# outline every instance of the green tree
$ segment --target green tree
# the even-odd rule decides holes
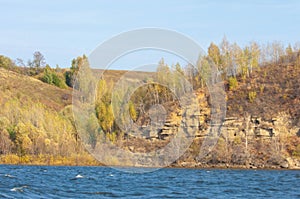
[[[46,83],[51,84],[53,83],[53,78],[51,69],[49,65],[46,65],[45,69],[44,70],[44,74],[41,80]]]
[[[67,88],[67,85],[65,84],[65,80],[63,75],[55,72],[55,70],[51,69],[49,65],[46,65],[45,69],[44,70],[43,76],[41,78],[42,81],[49,84],[54,85],[61,88]]]
[[[86,56],[84,54],[83,56],[79,56],[75,59],[73,59],[71,65],[70,70],[65,72],[65,77],[66,83],[69,87],[73,87],[74,85],[75,78],[78,72],[84,65],[84,64],[88,62],[88,60]]]

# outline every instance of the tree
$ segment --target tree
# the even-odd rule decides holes
[[[235,75],[243,73],[243,69],[244,71],[247,67],[246,63],[246,59],[247,59],[245,55],[248,53],[246,49],[244,50],[239,47],[235,42],[232,46],[233,57],[234,59],[234,63],[231,67],[230,72],[231,70],[231,76],[237,76]]]
[[[230,48],[230,44],[227,39],[225,35],[220,45],[221,53],[221,59],[222,67],[221,65],[222,72],[226,78],[228,71],[228,70],[232,64],[232,53]]]
[[[33,67],[37,69],[45,67],[46,63],[45,59],[41,52],[37,51],[35,53],[34,51],[33,58],[33,62],[32,60]]]
[[[299,41],[295,43],[293,49],[294,47],[294,52],[299,52],[300,50],[300,42]]]
[[[159,63],[157,69],[157,79],[159,83],[163,84],[168,85],[169,82],[170,84],[170,73],[171,73],[170,69],[168,65],[164,63],[164,59],[162,58]]]
[[[17,65],[21,67],[26,67],[26,65],[22,59],[21,58],[17,58],[16,61]]]
[[[91,146],[94,149],[96,146],[97,142],[97,138],[99,134],[98,123],[97,124],[97,119],[94,115],[90,115],[90,116],[87,123],[88,142]]]
[[[219,70],[222,70],[221,65],[221,56],[219,47],[213,43],[211,43],[208,49],[208,54],[209,56],[217,66]]]
[[[98,83],[97,91],[96,96],[96,108],[95,106],[96,114],[97,118],[101,128],[105,133],[111,133],[113,128],[114,122],[114,115],[111,102],[111,89],[110,91],[107,87],[106,81],[103,79],[101,79]]]
[[[51,84],[53,83],[52,73],[51,69],[49,65],[48,65],[45,67],[44,74],[41,80],[46,83]]]
[[[211,59],[208,57],[202,57],[198,59],[197,68],[198,66],[200,84],[202,88],[208,83],[211,78]]]
[[[238,73],[239,66],[239,62],[240,56],[242,52],[242,49],[237,45],[239,44],[236,43],[232,44],[230,48],[231,48],[231,52],[232,62],[229,66],[228,70],[228,74],[229,76],[233,76],[235,77]]]
[[[69,87],[73,87],[74,85],[75,78],[77,74],[80,69],[81,68],[82,68],[84,64],[88,62],[88,60],[86,56],[85,55],[81,56],[83,57],[79,56],[75,59],[73,59],[71,65],[70,70],[65,72],[65,75],[66,83]]]
[[[39,51],[35,51],[37,52],[34,52],[33,56],[33,60],[31,62],[30,58],[27,63],[27,67],[28,65],[30,68],[29,72],[28,72],[30,76],[34,76],[37,75],[43,71],[42,68],[44,68],[46,66],[46,62],[44,56]],[[24,64],[22,60],[20,58],[19,60],[21,64]]]
[[[198,72],[193,65],[189,64],[185,67],[185,72],[184,72],[186,77],[193,87],[194,89],[195,87],[195,79],[196,75],[200,74],[198,73],[199,69]]]
[[[272,51],[271,50],[272,61],[275,63],[279,63],[277,62],[281,59],[280,58],[284,53],[284,49],[282,43],[278,41],[274,41],[271,46],[272,48],[271,47]]]
[[[132,101],[130,101],[129,104],[129,112],[130,116],[134,122],[135,121],[137,120],[137,113],[134,105]]]
[[[292,61],[293,57],[293,47],[292,49],[291,44],[289,44],[285,51],[285,53],[287,57],[288,61]]]
[[[253,69],[257,69],[259,66],[260,50],[260,49],[259,45],[255,42],[251,42],[250,47],[250,67],[249,69],[251,74]]]
[[[236,89],[238,85],[238,81],[237,81],[236,77],[229,77],[228,81],[229,83],[229,90],[235,90]]]
[[[49,65],[45,65],[47,66],[45,67],[43,75],[41,79],[42,81],[49,84],[54,85],[61,88],[65,88],[68,86],[65,84],[65,80],[63,75],[61,73],[59,76],[59,74],[54,71],[56,70],[51,69]]]
[[[250,50],[248,46],[241,52],[240,57],[240,66],[241,74],[244,79],[247,77],[249,77],[250,59]]]
[[[10,69],[14,67],[14,65],[13,61],[9,58],[5,56],[1,55],[0,56],[0,68]]]
[[[175,66],[175,68],[176,72],[177,72],[182,75],[184,75],[184,72],[181,67],[179,63],[177,62]]]

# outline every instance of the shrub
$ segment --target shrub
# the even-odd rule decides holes
[[[238,84],[238,82],[236,78],[237,77],[229,77],[228,82],[229,80],[229,90],[233,90],[237,88]]]
[[[299,143],[294,151],[293,151],[292,155],[298,157],[300,157],[300,145]]]
[[[45,68],[43,76],[41,78],[42,81],[49,84],[54,85],[60,88],[67,88],[67,86],[65,82],[64,76],[62,75],[57,74],[56,72],[52,70],[49,66],[45,66],[47,67]]]
[[[248,93],[248,98],[251,103],[253,103],[256,98],[256,92],[254,91],[252,91]]]

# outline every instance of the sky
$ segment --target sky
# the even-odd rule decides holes
[[[177,31],[193,39],[205,50],[211,42],[220,43],[225,34],[229,42],[236,42],[242,46],[252,41],[263,43],[275,41],[280,41],[285,44],[294,43],[300,40],[300,0],[286,0],[278,1],[264,0],[243,1],[237,0],[218,1],[208,0],[131,0],[85,0],[46,0],[42,1],[30,0],[0,0],[1,11],[0,16],[1,23],[0,30],[0,54],[15,59],[20,58],[26,61],[32,58],[32,54],[36,51],[40,51],[45,57],[48,64],[53,68],[57,64],[61,67],[70,67],[72,59],[83,54],[89,55],[98,45],[116,35],[134,29],[149,27],[164,28]],[[129,56],[113,64],[117,67],[124,68],[149,62],[156,62],[163,56],[167,57],[167,61],[172,62],[177,60],[173,57],[158,53],[150,53],[149,56],[142,56],[136,61],[136,56]]]

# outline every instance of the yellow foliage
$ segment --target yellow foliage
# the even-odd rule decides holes
[[[255,101],[254,100],[256,99],[256,92],[254,91],[252,91],[248,93],[248,98],[251,103]]]

